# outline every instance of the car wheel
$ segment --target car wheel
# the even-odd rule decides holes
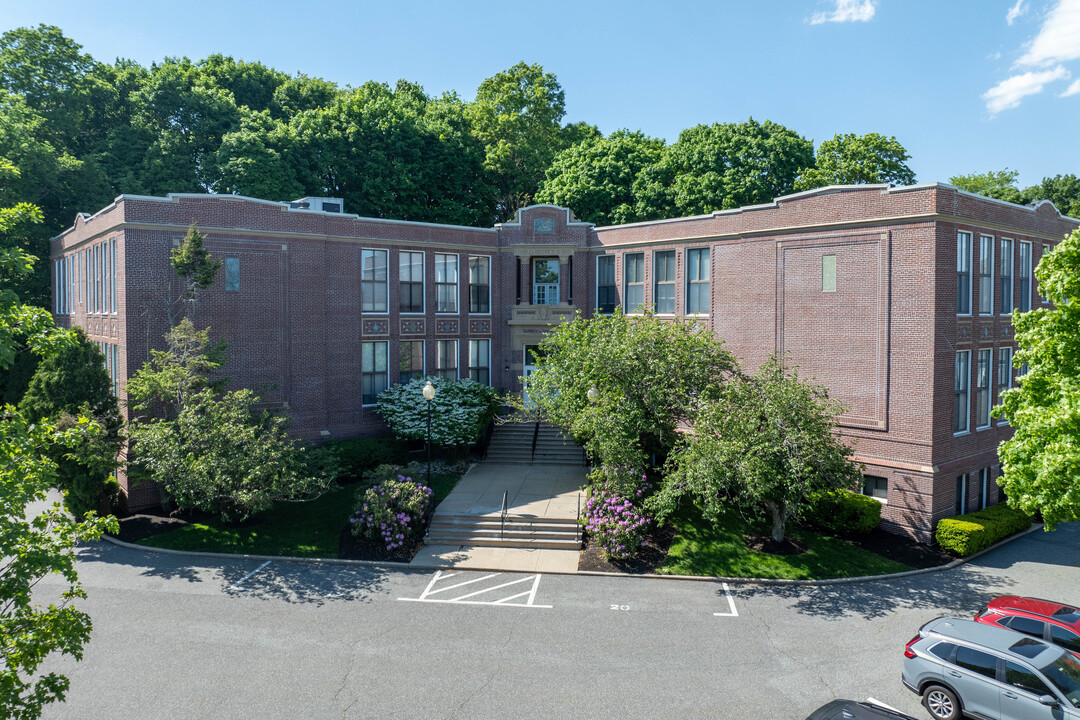
[[[956,695],[950,690],[942,686],[932,685],[925,689],[922,698],[923,705],[932,716],[938,720],[959,720],[962,715],[960,704]]]

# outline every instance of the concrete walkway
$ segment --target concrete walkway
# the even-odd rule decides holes
[[[586,482],[586,468],[582,466],[501,464],[480,463],[470,469],[446,499],[436,508],[435,515],[463,515],[499,517],[504,491],[507,497],[509,514],[538,519],[577,518],[579,499],[584,504],[584,494],[580,489]],[[525,549],[494,547],[432,545],[421,548],[411,564],[427,566],[443,564],[460,568],[536,572],[576,572],[579,556],[578,551],[545,549]]]

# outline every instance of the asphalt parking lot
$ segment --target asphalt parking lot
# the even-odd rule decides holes
[[[811,587],[773,587],[639,578],[412,570],[248,560],[210,560],[162,555],[99,544],[83,549],[79,568],[90,596],[83,604],[95,621],[94,635],[82,662],[54,662],[72,679],[68,702],[47,709],[48,718],[185,717],[442,718],[801,718],[833,697],[874,698],[917,717],[928,717],[899,679],[904,644],[924,621],[946,613],[969,617],[996,594],[1011,593],[1061,598],[1080,587],[1080,527],[1073,523],[1051,534],[1036,532],[957,569],[890,581]]]

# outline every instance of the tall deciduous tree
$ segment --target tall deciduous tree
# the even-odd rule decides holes
[[[637,132],[618,130],[606,138],[599,136],[586,139],[564,150],[555,157],[536,196],[536,201],[570,207],[580,219],[601,225],[620,224],[639,220],[634,205],[633,185],[640,172],[660,159],[664,148],[664,142]]]
[[[773,357],[752,376],[741,376],[726,383],[716,401],[708,404],[695,418],[692,432],[684,436],[678,448],[668,459],[666,475],[659,493],[649,500],[659,520],[673,513],[682,497],[691,498],[700,503],[707,518],[717,516],[727,503],[736,503],[750,513],[763,514],[770,519],[774,542],[783,542],[787,522],[798,513],[812,495],[823,490],[856,488],[861,478],[859,467],[847,459],[852,450],[834,434],[836,417],[842,408],[828,397],[827,389],[802,381],[794,370],[786,370],[779,358]]]
[[[1027,313],[1015,313],[1013,318],[1019,350],[1013,363],[1018,367],[1026,365],[1029,371],[1019,379],[1019,386],[1002,393],[1002,405],[994,412],[1007,418],[1014,429],[1013,437],[1001,443],[998,452],[1004,474],[999,480],[1011,506],[1031,514],[1040,511],[1048,530],[1063,522],[1080,519],[1080,231],[1075,231],[1050,252],[1045,254],[1035,271],[1041,293],[1052,301],[1054,307],[1042,307]]]
[[[794,190],[806,190],[831,185],[873,184],[886,183],[897,185],[909,185],[915,183],[915,174],[905,162],[911,158],[905,148],[893,137],[886,137],[876,133],[870,133],[860,136],[849,133],[822,142],[818,151],[815,166],[806,169],[795,183]]]
[[[1005,168],[1004,170],[953,176],[949,178],[949,183],[962,190],[993,198],[1016,203],[1024,202],[1020,191],[1015,184],[1019,176],[1019,172]]]
[[[1027,188],[1022,192],[1023,201],[1029,203],[1044,199],[1052,201],[1062,214],[1080,218],[1080,177],[1074,174],[1065,174],[1046,178],[1038,185]]]

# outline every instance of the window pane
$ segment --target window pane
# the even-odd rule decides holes
[[[235,292],[240,290],[240,271],[239,258],[225,258],[225,290],[228,292]]]
[[[361,276],[362,282],[361,295],[363,312],[387,312],[387,291],[388,287],[387,272],[388,252],[384,250],[362,250],[361,259]]]
[[[469,259],[470,277],[470,313],[490,313],[490,260],[486,257],[472,257]]]
[[[637,285],[628,286],[626,293],[626,312],[635,312],[639,306],[643,305],[644,299],[644,286],[639,284]]]
[[[822,292],[835,292],[836,288],[836,255],[824,255],[822,258]]]
[[[992,357],[992,349],[981,349],[978,353],[978,358],[976,372],[976,427],[984,427],[990,424],[990,377]]]
[[[971,314],[971,249],[972,237],[970,233],[959,232],[957,246],[957,314]]]
[[[1016,616],[1009,625],[1013,630],[1039,638],[1043,638],[1045,626],[1043,622],[1026,617]]]
[[[956,354],[955,394],[954,411],[954,432],[962,432],[968,430],[968,394],[970,351],[961,351]]]
[[[955,661],[957,665],[968,670],[990,678],[995,678],[997,661],[996,657],[984,652],[964,646],[958,646]]]
[[[1055,625],[1050,625],[1051,636],[1054,643],[1075,652],[1080,652],[1080,637],[1068,630]]]
[[[656,313],[675,313],[675,288],[674,283],[663,283],[656,286]]]
[[[1005,682],[1009,685],[1026,691],[1038,696],[1047,695],[1055,695],[1040,678],[1029,670],[1011,661],[1006,661],[1005,668]]]
[[[994,239],[990,236],[980,236],[979,289],[979,314],[991,314],[993,310],[992,296],[993,290],[993,247]]]

